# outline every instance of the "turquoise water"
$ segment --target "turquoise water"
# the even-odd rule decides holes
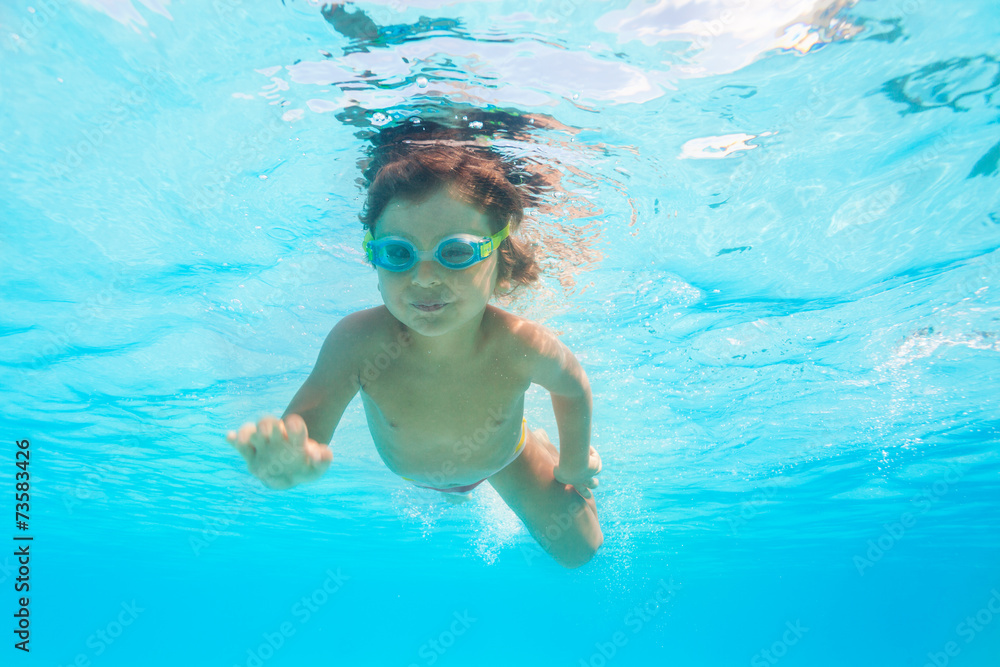
[[[62,4],[12,1],[0,6],[0,187],[5,455],[0,487],[11,554],[30,535],[30,655],[13,648],[17,558],[0,557],[0,606],[7,621],[3,665],[775,665],[996,665],[1000,659],[1000,408],[1000,187],[1000,10],[995,2],[735,0],[731,2],[361,3],[339,18],[331,8],[296,0],[189,2],[89,0]],[[342,315],[381,303],[374,277],[361,256],[359,161],[373,132],[417,116],[463,124],[505,119],[492,144],[544,174],[550,189],[524,233],[545,248],[543,284],[504,306],[560,332],[589,374],[596,400],[593,442],[605,462],[597,501],[606,543],[587,567],[567,572],[546,557],[488,484],[459,506],[405,483],[387,470],[372,445],[359,400],[350,405],[333,439],[335,462],[321,482],[282,493],[263,489],[223,438],[225,431],[266,412],[280,413],[309,371],[325,334]],[[29,528],[14,526],[16,440],[31,442]],[[529,423],[557,432],[546,395],[533,388],[525,405]]]

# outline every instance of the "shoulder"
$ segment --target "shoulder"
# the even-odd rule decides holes
[[[350,366],[352,361],[358,362],[365,357],[372,347],[391,335],[392,323],[396,321],[384,306],[380,306],[351,313],[340,319],[328,334],[321,351],[320,360],[340,366]]]
[[[327,343],[335,343],[341,346],[354,346],[363,344],[370,332],[378,326],[378,318],[377,307],[351,313],[341,318],[330,331],[327,337]]]
[[[501,325],[497,328],[505,330],[504,355],[509,365],[517,367],[526,379],[560,395],[584,395],[589,393],[589,383],[582,367],[575,356],[553,331],[538,323],[505,312],[495,308],[492,314]]]
[[[494,307],[489,306],[487,312],[493,323],[494,335],[499,348],[498,355],[503,357],[523,370],[529,377],[534,374],[536,367],[546,358],[551,358],[563,347],[555,333],[541,324]]]
[[[384,305],[354,312],[344,316],[334,327],[330,334],[336,333],[344,336],[365,337],[389,326],[389,320],[395,320]]]
[[[381,305],[351,313],[345,316],[335,325],[334,330],[339,330],[348,335],[359,336],[363,339],[385,334],[393,335],[399,330],[404,328],[401,324],[388,310],[385,306]]]

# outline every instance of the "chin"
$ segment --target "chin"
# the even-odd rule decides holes
[[[428,326],[427,323],[419,322],[412,323],[406,323],[406,326],[413,332],[423,337],[432,338],[440,336],[449,332],[451,329],[447,327],[437,326]]]
[[[455,303],[448,306],[450,312],[424,314],[417,312],[411,307],[404,309],[405,317],[397,318],[412,330],[421,335],[429,337],[434,337],[446,334],[461,328],[468,324],[479,311],[469,309],[467,303],[465,308],[457,308]]]
[[[386,304],[391,314],[398,320],[409,328],[424,335],[439,335],[455,325],[451,317],[443,318],[434,314],[423,315],[408,304],[399,304],[392,306]]]

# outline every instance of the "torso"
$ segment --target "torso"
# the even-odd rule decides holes
[[[399,475],[438,488],[470,484],[492,475],[509,460],[520,438],[525,393],[530,385],[525,353],[512,328],[527,321],[488,305],[481,328],[482,342],[471,360],[460,363],[429,363],[408,346],[408,330],[383,307],[372,309],[376,324],[361,356],[360,379],[362,400],[375,446],[388,468]]]

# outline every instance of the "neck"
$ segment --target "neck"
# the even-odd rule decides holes
[[[484,311],[458,329],[438,336],[425,336],[410,329],[411,341],[411,348],[416,355],[423,359],[444,363],[452,361],[462,361],[473,357],[482,344],[483,340],[483,333],[482,326],[486,311]]]

